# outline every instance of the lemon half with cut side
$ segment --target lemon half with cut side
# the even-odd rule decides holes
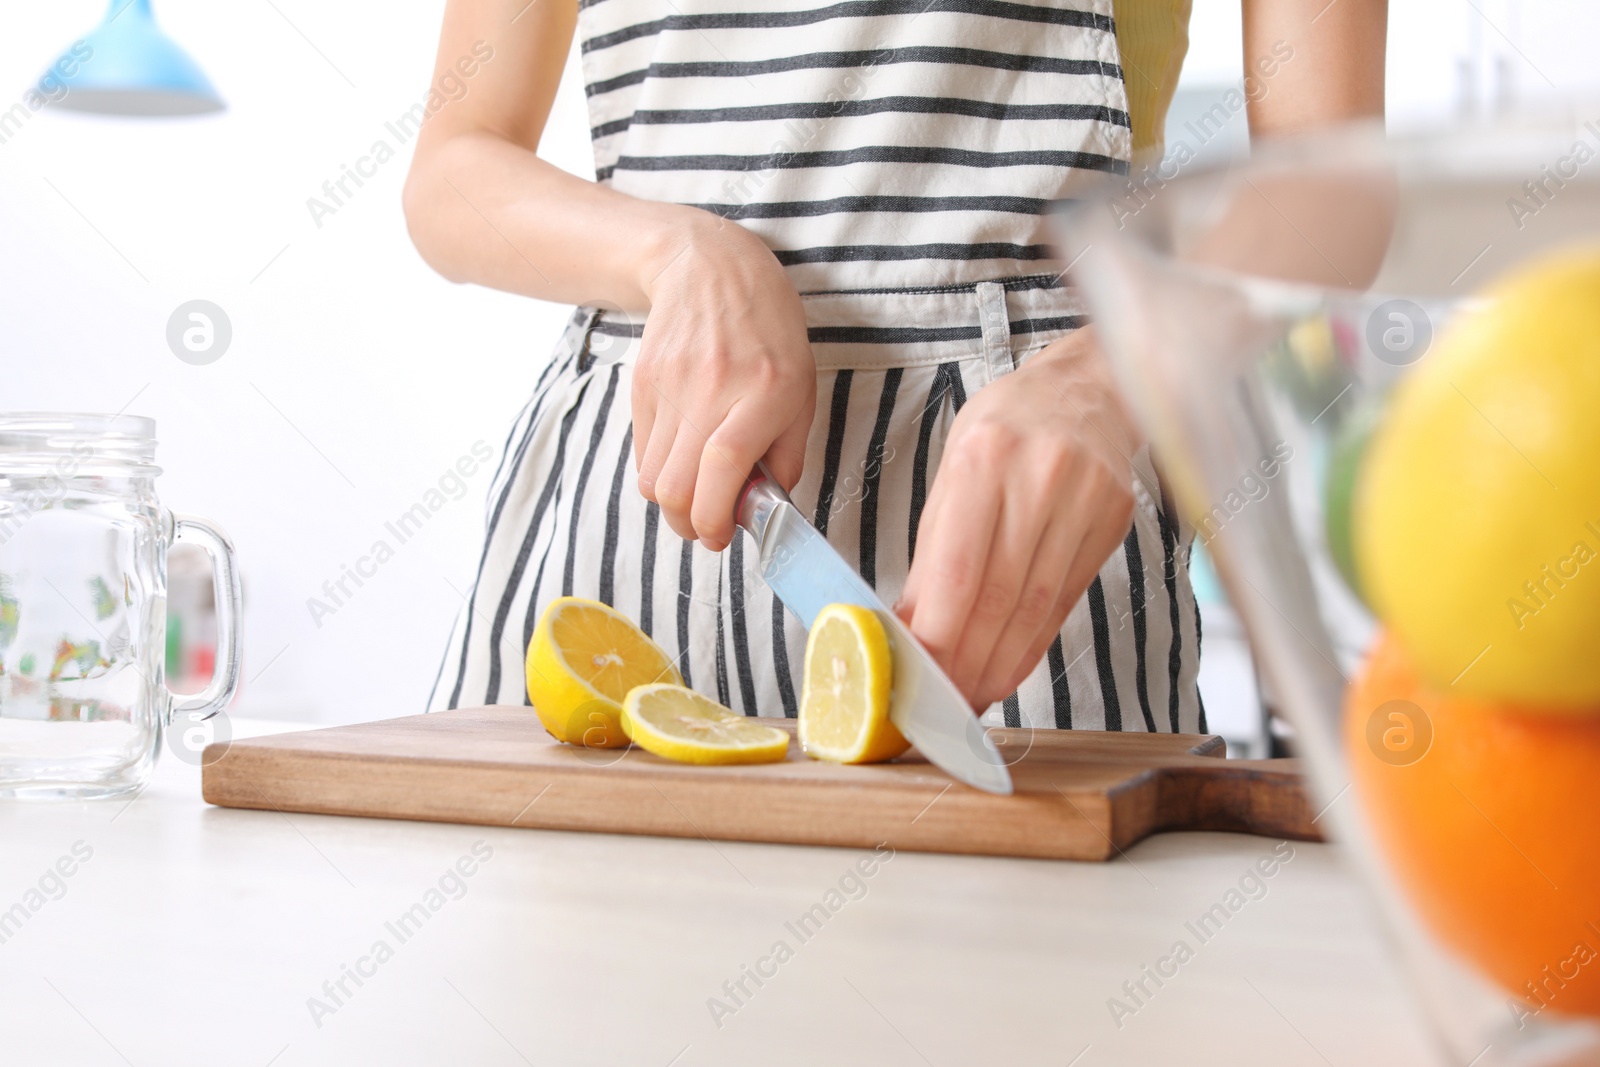
[[[783,730],[763,725],[679,684],[647,684],[631,689],[624,702],[623,725],[634,743],[656,755],[674,761],[706,765],[780,762],[787,756],[790,735]]]
[[[910,744],[890,720],[891,660],[887,632],[874,611],[854,604],[831,604],[819,612],[809,634],[805,659],[803,695],[799,715],[798,735],[806,753],[816,759],[845,763],[883,762],[904,752]]]
[[[527,691],[534,708],[545,728],[559,741],[589,747],[623,747],[629,742],[621,726],[622,701],[633,687],[661,682],[680,684],[682,680],[669,655],[630,620],[605,604],[574,597],[561,597],[552,602],[543,613],[530,642],[526,660]]]

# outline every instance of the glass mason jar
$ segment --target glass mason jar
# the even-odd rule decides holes
[[[238,685],[240,585],[231,543],[224,532],[203,520],[175,515],[163,507],[155,494],[154,420],[128,415],[0,413],[0,797],[95,798],[131,793],[148,779],[175,713],[195,722],[225,709]],[[210,554],[216,588],[218,660],[210,685],[194,696],[173,695],[164,684],[167,551],[178,542],[197,544]]]

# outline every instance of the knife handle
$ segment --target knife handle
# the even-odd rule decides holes
[[[766,527],[772,515],[779,505],[793,503],[763,463],[759,461],[748,477],[737,501],[734,515],[736,524],[751,533],[758,544],[763,542]]]

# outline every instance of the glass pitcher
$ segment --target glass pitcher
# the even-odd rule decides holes
[[[0,413],[0,797],[97,798],[132,793],[148,778],[174,715],[198,722],[226,708],[238,685],[240,585],[231,542],[223,531],[202,520],[173,514],[163,507],[155,494],[155,424],[148,418],[124,415]],[[169,692],[164,680],[167,550],[176,542],[197,544],[210,554],[216,588],[218,660],[211,682],[198,694],[182,697]]]

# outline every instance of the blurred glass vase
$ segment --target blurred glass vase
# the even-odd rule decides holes
[[[1471,781],[1453,781],[1446,727],[1464,751],[1489,746],[1495,725],[1515,721],[1542,738],[1552,722],[1496,710],[1447,722],[1404,700],[1373,703],[1370,654],[1382,626],[1394,624],[1396,602],[1372,596],[1373,547],[1418,572],[1445,558],[1461,523],[1422,545],[1374,540],[1371,440],[1388,425],[1404,386],[1436,372],[1446,343],[1486,327],[1467,315],[1498,300],[1483,284],[1576,241],[1600,257],[1600,174],[1574,174],[1534,196],[1535,180],[1590,135],[1569,122],[1389,137],[1379,127],[1357,127],[1269,145],[1245,161],[1119,183],[1064,215],[1057,231],[1120,382],[1248,634],[1275,712],[1290,721],[1323,822],[1365,876],[1437,1045],[1438,1062],[1490,1067],[1600,1064],[1600,1018],[1569,972],[1538,985],[1575,955],[1593,960],[1595,886],[1582,880],[1545,883],[1516,832],[1499,835],[1504,815]],[[1525,805],[1558,859],[1590,853],[1593,811],[1550,772],[1559,765],[1548,751],[1498,775],[1494,801]],[[1518,538],[1540,526],[1458,452],[1438,425],[1434,456],[1393,470],[1390,499],[1415,499],[1430,486],[1465,483],[1483,516],[1514,514]],[[1491,442],[1497,462],[1523,480],[1539,480],[1525,453],[1484,413],[1503,401],[1451,382],[1454,423]],[[1450,583],[1499,610],[1501,583],[1481,564],[1452,571]],[[1542,346],[1533,338],[1495,350],[1506,381],[1526,376]],[[1441,633],[1467,641],[1479,633],[1464,614],[1444,614],[1430,597],[1407,599],[1435,613]],[[1542,911],[1564,935],[1545,958],[1521,916]],[[1512,397],[1503,402],[1550,437],[1553,414]],[[1374,791],[1361,768],[1394,771],[1389,793]],[[1600,733],[1600,715],[1566,717],[1567,730]],[[1485,849],[1447,831],[1458,824],[1495,837]],[[1550,966],[1496,967],[1496,953]],[[1471,873],[1439,888],[1446,863]],[[1563,358],[1589,359],[1591,334]],[[1439,798],[1433,809],[1412,797]]]
[[[173,515],[156,499],[154,422],[134,415],[0,414],[0,797],[95,798],[131,793],[147,780],[175,713],[193,721],[208,718],[225,708],[238,686],[240,585],[231,542],[220,529],[200,519]],[[178,542],[194,543],[210,553],[216,590],[219,662],[206,688],[194,696],[176,696],[167,689],[164,676],[168,549]]]

